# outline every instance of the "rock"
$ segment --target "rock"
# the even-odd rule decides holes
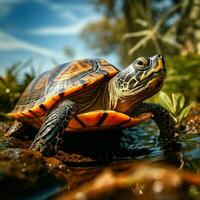
[[[43,156],[39,152],[29,151],[30,150],[14,149],[9,148],[0,152],[0,199],[4,199],[6,197],[9,199],[23,199],[27,196],[34,197],[36,194],[43,193],[42,195],[44,195],[47,189],[57,188],[59,185],[57,180],[52,176],[48,170],[45,162]]]
[[[17,149],[7,149],[5,150],[0,152],[0,181],[1,189],[4,188],[10,188],[11,190],[21,188],[26,189],[32,187],[38,180],[41,174],[45,172],[46,168],[42,155],[39,153],[25,150]]]

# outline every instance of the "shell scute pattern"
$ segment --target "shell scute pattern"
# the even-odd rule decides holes
[[[47,73],[43,73],[37,78],[32,81],[25,90],[19,100],[17,106],[20,105],[27,105],[33,103],[33,100],[37,100],[43,97],[44,97],[45,90],[45,86],[48,79],[48,75]]]
[[[82,60],[78,60],[70,63],[66,63],[58,66],[51,70],[42,74],[37,78],[32,81],[26,89],[19,100],[15,108],[9,115],[15,118],[23,118],[30,117],[43,116],[49,108],[50,108],[54,105],[61,99],[75,92],[80,90],[85,87],[92,85],[97,82],[107,77],[111,78],[118,73],[118,69],[113,66],[106,61],[102,59],[84,59]]]

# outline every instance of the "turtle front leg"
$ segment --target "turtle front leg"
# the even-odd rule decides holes
[[[76,111],[76,108],[75,103],[69,100],[65,100],[59,104],[57,108],[54,109],[49,113],[47,115],[44,122],[30,147],[31,150],[36,150],[41,152],[46,155],[48,155],[57,151],[59,142],[61,141],[63,133],[69,122],[74,115]]]

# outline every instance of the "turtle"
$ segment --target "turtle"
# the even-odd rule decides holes
[[[20,134],[30,126],[36,128],[38,131],[30,147],[31,150],[39,151],[46,155],[50,154],[50,152],[57,152],[60,143],[65,133],[73,133],[85,131],[91,131],[108,129],[123,128],[131,127],[151,118],[155,120],[159,127],[162,134],[168,134],[172,132],[173,127],[173,123],[167,110],[158,104],[148,103],[144,103],[145,100],[152,96],[160,90],[164,82],[166,75],[166,71],[164,59],[162,54],[158,54],[150,57],[140,57],[134,60],[129,66],[122,70],[119,69],[104,59],[80,59],[57,66],[51,70],[43,73],[32,81],[27,87],[19,99],[14,109],[8,115],[16,120],[14,124],[7,133],[7,136],[13,136],[17,132]]]

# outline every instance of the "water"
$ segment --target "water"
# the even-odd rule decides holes
[[[129,149],[138,151],[141,150],[146,153],[143,155],[139,155],[131,159],[142,159],[147,160],[153,162],[160,162],[177,167],[177,168],[182,167],[180,168],[190,170],[198,173],[200,170],[200,134],[188,134],[184,132],[180,132],[180,137],[174,141],[170,141],[167,143],[163,143],[159,141],[159,131],[153,121],[150,121],[140,125],[136,128],[132,128],[125,130],[125,136],[127,137],[122,138],[122,142],[121,145]]]
[[[200,134],[188,134],[184,132],[180,133],[180,137],[175,141],[170,141],[163,143],[159,139],[159,131],[157,127],[154,122],[151,120],[136,127],[126,129],[122,132],[108,131],[105,133],[93,133],[85,134],[87,133],[82,133],[65,138],[66,142],[63,144],[68,147],[66,150],[72,153],[79,153],[96,156],[95,154],[102,157],[100,158],[105,160],[104,155],[107,154],[110,156],[108,159],[119,160],[147,160],[153,162],[161,162],[172,165],[178,167],[182,165],[182,167],[199,173],[200,167]],[[0,135],[0,151],[8,146],[9,146],[9,141],[3,138],[3,132]],[[117,134],[120,135],[118,138]]]
[[[51,183],[47,189],[45,178],[43,181],[45,184],[35,188],[33,193],[32,190],[25,195],[25,193],[21,192],[10,199],[47,199],[64,190],[65,191],[76,188],[92,179],[112,163],[115,164],[114,165],[123,161],[123,167],[130,164],[130,162],[141,161],[146,161],[153,163],[163,164],[167,166],[172,166],[179,171],[190,171],[196,174],[200,173],[200,134],[189,134],[184,132],[180,133],[180,136],[175,140],[164,142],[159,139],[159,131],[154,122],[150,120],[136,127],[134,127],[121,131],[108,131],[92,133],[79,133],[71,135],[65,135],[64,140],[63,149],[68,153],[66,154],[57,155],[56,157],[62,160],[67,166],[59,165],[58,163],[58,167],[54,167],[52,171],[50,172],[59,177],[59,180],[47,177],[47,181],[51,179]],[[8,148],[17,146],[22,147],[20,142],[13,142],[3,137],[3,132],[0,135],[0,152]],[[190,199],[199,199],[200,189],[195,187],[197,186],[189,183],[188,191],[194,196]],[[178,193],[174,192],[173,194],[169,193],[173,198],[171,199],[180,199]],[[123,194],[121,199],[125,198],[131,191],[127,191]],[[59,181],[65,177],[65,181]],[[182,192],[185,192],[183,187]],[[2,160],[0,164],[1,169]],[[157,199],[163,199],[161,197]],[[12,185],[12,180],[10,184]]]

